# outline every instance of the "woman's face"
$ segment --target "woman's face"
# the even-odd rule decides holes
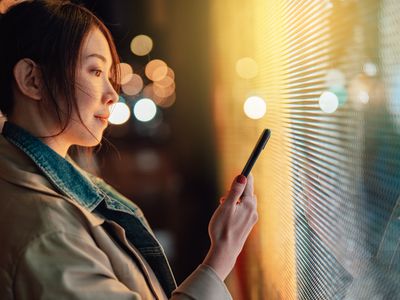
[[[100,30],[96,28],[89,32],[88,36],[83,43],[77,66],[76,79],[75,83],[77,104],[82,121],[81,122],[76,111],[73,112],[70,122],[65,132],[63,133],[64,139],[69,145],[77,145],[90,147],[98,144],[102,138],[103,133],[108,124],[109,110],[111,104],[115,103],[118,99],[118,95],[114,89],[110,81],[111,75],[112,58],[108,42]]]

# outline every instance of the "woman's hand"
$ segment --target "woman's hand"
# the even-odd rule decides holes
[[[233,268],[237,258],[240,253],[249,234],[258,219],[257,208],[257,201],[256,197],[253,193],[254,189],[253,182],[253,176],[250,174],[247,179],[242,175],[237,176],[231,187],[230,191],[225,196],[221,198],[220,205],[213,214],[209,224],[209,233],[211,241],[211,247],[203,263],[208,265],[213,268],[222,280],[226,278]]]

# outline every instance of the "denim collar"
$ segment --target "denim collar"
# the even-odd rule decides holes
[[[40,140],[22,128],[8,121],[4,125],[2,134],[8,141],[12,143],[29,156],[34,162],[48,178],[55,187],[63,194],[73,199],[78,203],[90,211],[93,211],[96,206],[104,199],[109,197],[86,177],[81,174],[69,161],[61,156]]]

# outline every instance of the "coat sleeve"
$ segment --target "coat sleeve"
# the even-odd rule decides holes
[[[206,265],[202,264],[173,292],[172,296],[172,300],[201,300],[205,299],[210,300],[233,300],[225,284],[218,276],[212,268]]]
[[[21,255],[17,265],[14,284],[14,291],[15,299],[59,299],[91,299],[140,300],[143,298],[136,292],[130,290],[117,279],[107,256],[93,243],[87,241],[78,235],[62,232],[53,232],[41,235],[31,242]]]
[[[225,284],[218,276],[212,268],[206,265],[201,265],[173,292],[171,300],[214,300],[230,300],[232,298]],[[128,205],[134,206],[134,208],[145,223],[150,231],[151,231],[150,227],[142,213],[139,207],[118,192],[116,190],[101,179],[92,175],[89,175],[92,181],[100,188],[108,194],[122,201]]]

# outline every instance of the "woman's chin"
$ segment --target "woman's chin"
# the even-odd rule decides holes
[[[79,141],[79,142],[75,144],[82,147],[94,147],[100,144],[100,143],[102,139],[102,135],[91,136],[86,138],[86,139]]]

